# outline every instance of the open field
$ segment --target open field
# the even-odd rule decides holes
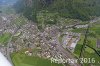
[[[100,32],[99,28],[100,30],[100,25],[99,24],[97,25],[98,24],[94,25],[94,26],[90,28],[89,32],[87,45],[88,45],[94,48],[94,49],[99,51],[100,49],[96,47],[96,42],[99,37],[100,39]],[[84,59],[85,58],[90,58],[90,59],[94,58],[95,59],[95,63],[93,63],[93,65],[98,66],[100,65],[100,63],[97,62],[100,62],[100,58],[94,50],[86,46],[83,54],[82,53]],[[75,50],[74,54],[78,57],[79,57],[81,51],[80,51],[83,43],[84,37],[82,35],[81,38],[76,47]],[[84,62],[85,66],[90,66],[90,63],[85,63]],[[90,35],[90,33],[91,33],[91,34]]]
[[[20,52],[18,53],[14,53],[11,55],[12,59],[13,62],[15,66],[63,66],[60,64],[51,63],[51,61],[46,59],[40,58],[36,56],[28,56],[23,53],[24,52]]]
[[[75,55],[79,57],[81,50],[82,45],[84,40],[84,35],[81,35],[80,40],[76,46],[75,51],[74,50]]]

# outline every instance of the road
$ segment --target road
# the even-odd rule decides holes
[[[58,55],[60,52],[64,58],[64,59],[76,59],[72,54],[72,53],[70,53],[70,52],[63,48],[63,46],[60,44],[60,42],[59,42],[59,36],[55,37],[56,40],[57,40],[57,46],[55,47],[56,48],[56,50],[53,49],[53,50],[51,50],[51,53],[54,56],[54,55]],[[80,63],[74,63],[73,64],[71,63],[69,64],[70,66],[81,66],[81,64]],[[46,44],[50,44],[49,41],[47,41],[45,37],[43,37],[43,40]],[[58,50],[56,51],[56,50]]]
[[[15,34],[20,28],[20,27],[16,29],[10,38],[7,45],[7,49],[6,54],[8,55],[6,55],[8,60],[9,60],[12,65],[13,65],[13,63],[11,59],[11,42],[12,38]],[[9,21],[11,20],[6,20]]]
[[[65,58],[74,59],[78,59],[76,58],[75,57],[72,53],[67,50],[68,49],[63,48],[62,44],[59,42],[59,35],[57,36],[58,40],[57,38],[58,42],[57,49],[59,49],[60,53],[61,51],[63,55]],[[70,66],[81,66],[81,64],[77,63],[73,63],[73,65],[71,62]]]

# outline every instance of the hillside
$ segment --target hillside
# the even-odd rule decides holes
[[[83,20],[83,21],[91,19],[90,18],[90,16],[100,16],[100,12],[99,14],[100,8],[100,0],[20,0],[15,4],[14,8],[15,7],[18,13],[24,13],[22,14],[32,20],[37,21],[36,17],[37,17],[38,12],[42,11],[45,12],[47,11],[51,13],[58,13],[59,16],[66,18],[71,18]]]

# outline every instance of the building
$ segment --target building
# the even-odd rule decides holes
[[[97,39],[96,47],[99,48],[100,48],[100,39]]]
[[[70,51],[74,52],[74,50],[77,44],[80,39],[80,34],[78,33],[67,32],[65,36],[64,36],[62,40],[63,44],[62,46],[65,48],[69,49]]]
[[[4,56],[0,51],[0,66],[12,66],[10,62],[5,58],[7,57],[4,57]]]
[[[84,25],[80,25],[74,26],[77,28],[87,28],[88,26],[88,24]]]

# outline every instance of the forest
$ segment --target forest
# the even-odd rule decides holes
[[[58,16],[66,18],[79,19],[84,21],[89,20],[93,17],[96,16],[100,16],[100,0],[19,0],[14,6],[15,10],[16,8],[17,13],[21,13],[22,14],[29,19],[34,21],[37,22],[38,20],[37,21],[37,16],[40,12],[44,13],[48,12],[49,13],[57,13]]]

